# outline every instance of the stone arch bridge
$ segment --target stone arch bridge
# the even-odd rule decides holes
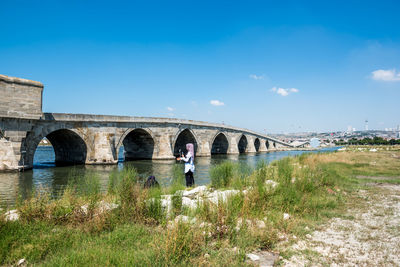
[[[172,159],[185,150],[185,143],[194,143],[196,156],[211,156],[211,154],[231,154],[263,152],[287,148],[292,146],[281,141],[262,134],[245,129],[219,124],[188,120],[165,118],[157,118],[72,114],[50,113],[41,113],[43,84],[37,82],[0,75],[0,94],[5,96],[0,102],[0,170],[9,170],[33,167],[34,154],[41,140],[46,137],[54,147],[56,165],[83,164],[114,164],[118,162],[120,147],[124,147],[124,156],[126,160],[143,159]]]

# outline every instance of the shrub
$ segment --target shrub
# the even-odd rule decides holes
[[[181,266],[190,265],[191,260],[195,257],[199,256],[202,252],[206,244],[206,240],[200,229],[190,227],[190,225],[186,223],[181,223],[170,229],[168,229],[164,237],[159,239],[156,243],[156,257],[158,262],[163,266],[174,266],[178,264]]]

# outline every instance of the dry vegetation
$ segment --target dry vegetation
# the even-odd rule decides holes
[[[347,208],[345,203],[362,203],[355,194],[359,188],[374,181],[370,176],[398,176],[400,151],[394,150],[371,152],[366,149],[325,154],[311,154],[285,159],[268,164],[261,162],[254,171],[247,166],[226,162],[214,168],[211,172],[212,184],[210,190],[236,189],[238,193],[216,203],[205,200],[195,208],[190,209],[182,205],[183,178],[181,170],[176,170],[174,180],[169,188],[143,189],[134,169],[126,169],[111,176],[107,194],[100,193],[98,181],[95,176],[81,177],[77,174],[72,174],[71,183],[59,199],[51,199],[48,194],[38,193],[17,206],[21,219],[16,221],[6,221],[4,214],[0,220],[0,264],[9,265],[17,263],[19,259],[25,258],[29,264],[42,265],[97,265],[172,266],[201,266],[254,265],[245,257],[248,252],[269,251],[281,254],[280,265],[295,253],[291,246],[334,217],[343,217]],[[171,194],[173,207],[169,214],[162,203],[165,194]],[[307,256],[317,260],[319,254],[308,252]],[[369,175],[368,179],[356,178]],[[397,179],[389,181],[396,183]]]
[[[318,160],[335,166],[338,170],[352,179],[355,184],[354,189],[346,198],[345,210],[334,218],[316,227],[316,231],[311,232],[299,241],[284,248],[288,257],[282,264],[286,266],[333,266],[400,266],[400,260],[400,196],[400,151],[398,147],[389,147],[374,148],[362,146],[353,148],[349,151],[339,153],[320,155]],[[369,150],[378,149],[374,152]],[[309,160],[314,159],[310,156]]]

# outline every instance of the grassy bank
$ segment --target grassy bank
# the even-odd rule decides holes
[[[95,174],[89,174],[85,177],[72,173],[70,178],[71,182],[59,199],[52,199],[51,194],[39,190],[28,199],[19,203],[17,207],[21,219],[15,221],[4,221],[4,214],[0,220],[0,265],[13,265],[24,257],[30,265],[132,265],[137,266],[246,265],[246,253],[259,249],[274,251],[284,243],[289,244],[297,238],[310,232],[319,223],[330,217],[340,215],[353,190],[375,175],[384,176],[398,175],[400,154],[397,148],[372,152],[367,149],[361,151],[356,149],[328,154],[311,154],[279,160],[270,164],[260,162],[254,171],[247,166],[226,162],[210,170],[211,182],[209,192],[217,192],[229,189],[236,193],[217,202],[204,198],[196,208],[190,209],[183,205],[183,178],[181,170],[175,170],[174,180],[169,188],[144,189],[135,170],[130,168],[111,174],[107,193],[100,193],[98,180]],[[172,206],[169,214],[163,206],[165,195],[170,195]],[[191,220],[176,220],[176,216],[183,216]],[[283,256],[288,257],[288,252],[281,251]]]

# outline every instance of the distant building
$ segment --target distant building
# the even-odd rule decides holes
[[[311,140],[310,138],[310,143],[311,147],[314,147],[315,148],[320,146],[320,140],[317,138],[312,138]]]
[[[350,124],[347,128],[347,132],[350,133],[354,132],[353,131],[353,129],[351,125]]]

